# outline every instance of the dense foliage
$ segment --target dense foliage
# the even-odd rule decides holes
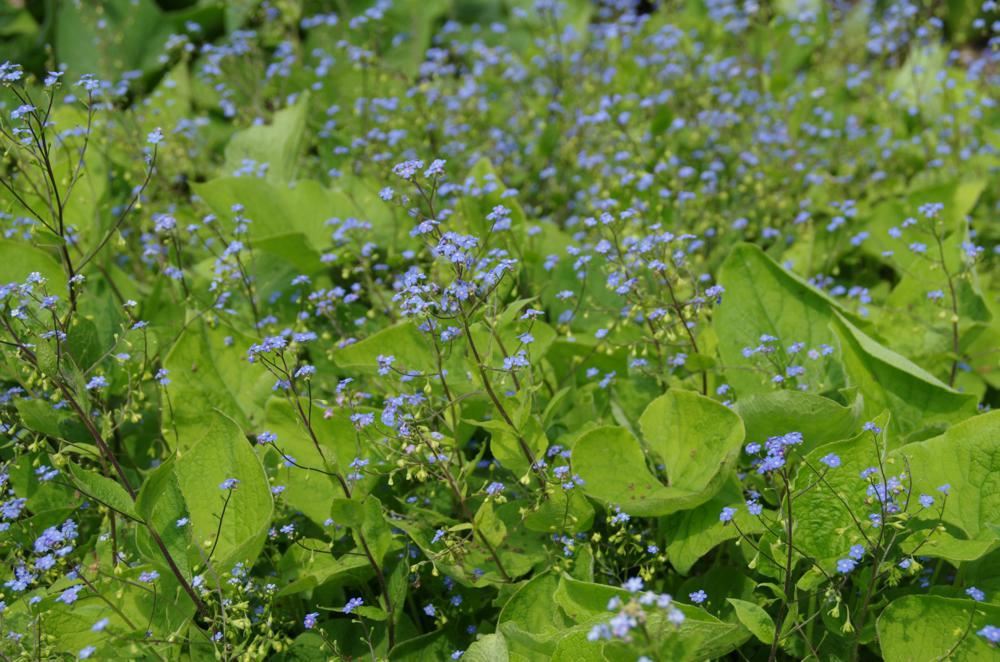
[[[997,659],[1000,639],[1000,413],[1000,234],[999,11],[997,2],[821,1],[353,0],[68,0],[15,2],[0,11],[0,231],[0,653],[4,659],[375,659],[412,660]]]

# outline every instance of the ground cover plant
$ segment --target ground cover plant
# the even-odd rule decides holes
[[[3,659],[554,660],[995,660],[1000,658],[1000,417],[999,165],[1000,13],[997,2],[510,0],[124,0],[45,2],[30,0],[0,8],[0,651]]]

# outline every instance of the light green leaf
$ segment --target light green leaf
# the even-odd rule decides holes
[[[477,425],[491,432],[490,447],[491,451],[499,463],[519,476],[526,474],[530,469],[530,464],[526,454],[523,449],[522,442],[526,445],[534,458],[541,458],[548,446],[548,440],[538,420],[533,416],[525,421],[516,431],[503,420],[476,421]],[[509,398],[508,404],[512,402]]]
[[[68,295],[67,279],[60,263],[54,256],[26,242],[0,239],[0,284],[23,283],[32,272],[37,272],[47,279],[44,291],[58,296],[64,301]],[[39,292],[40,288],[36,286],[35,290]]]
[[[185,577],[191,578],[192,556],[190,526],[178,526],[178,520],[189,517],[189,510],[179,484],[175,470],[176,458],[171,458],[149,473],[139,492],[135,506],[138,513],[158,534],[163,544]],[[136,532],[137,545],[145,558],[165,571],[171,570],[162,552],[150,532],[140,527]]]
[[[884,609],[877,622],[878,640],[885,662],[906,662],[940,660],[945,659],[956,662],[979,662],[996,658],[996,651],[984,638],[975,633],[986,625],[994,625],[1000,621],[1000,606],[963,599],[956,599],[930,595],[908,595],[893,601]]]
[[[777,355],[782,362],[790,362],[785,348],[796,342],[805,343],[806,349],[818,349],[821,344],[834,344],[835,336],[829,326],[835,311],[841,310],[837,303],[796,275],[784,269],[757,247],[749,244],[738,244],[720,267],[719,280],[726,290],[721,304],[714,313],[713,326],[719,338],[719,349],[724,365],[735,368],[726,372],[726,377],[740,395],[772,390],[770,375],[759,374],[747,369],[756,364],[742,354],[743,347],[758,347],[762,333],[777,337]],[[837,388],[843,384],[843,374],[837,361],[827,361],[822,369],[809,364],[807,375],[810,384],[825,389]]]
[[[945,234],[951,235],[960,231],[966,217],[973,209],[986,186],[986,182],[980,179],[962,179],[926,186],[908,191],[898,198],[887,200],[872,209],[865,227],[870,236],[862,243],[863,250],[875,259],[886,260],[885,254],[891,254],[891,263],[903,272],[907,272],[920,263],[921,258],[907,248],[911,241],[904,236],[896,238],[888,234],[891,228],[898,227],[905,219],[916,215],[920,206],[927,203],[941,203],[945,206],[940,217]]]
[[[672,390],[650,404],[640,419],[640,426],[650,448],[665,462],[671,485],[665,486],[649,471],[645,454],[635,438],[624,428],[602,427],[585,433],[573,447],[573,467],[584,479],[587,494],[635,515],[659,516],[695,507],[708,500],[720,489],[736,459],[744,436],[743,426],[738,416],[721,404],[691,392]]]
[[[639,423],[647,447],[665,462],[670,487],[693,492],[705,492],[724,473],[734,465],[744,438],[744,427],[741,418],[727,407],[716,401],[693,392],[673,389],[651,402],[640,418]],[[712,494],[705,494],[706,500]]]
[[[722,523],[719,518],[724,507],[737,507],[735,521],[744,534],[751,535],[763,532],[764,528],[759,519],[747,512],[743,502],[741,488],[734,478],[717,494],[710,500],[692,509],[670,515],[666,521],[666,530],[671,531],[666,550],[671,564],[680,574],[687,574],[698,560],[721,543],[736,538],[740,535],[735,526]]]
[[[752,634],[765,644],[771,644],[774,638],[775,626],[771,616],[761,607],[755,603],[727,597],[728,602],[734,607],[738,619]]]
[[[293,403],[286,399],[272,398],[267,402],[262,429],[277,435],[275,445],[283,455],[293,457],[297,465],[286,466],[283,458],[277,459],[277,481],[286,487],[281,499],[289,506],[300,511],[320,526],[328,518],[331,499],[344,497],[343,490],[334,478],[321,472],[343,472],[353,459],[363,454],[357,438],[357,432],[349,419],[350,412],[343,410],[335,411],[330,418],[314,410],[310,421],[319,447],[313,440]],[[302,401],[303,412],[309,417],[309,402]]]
[[[268,164],[266,179],[271,182],[288,182],[293,179],[296,171],[298,158],[303,147],[310,94],[306,92],[301,94],[294,104],[276,113],[270,125],[250,127],[234,134],[225,150],[225,173],[230,174],[242,167],[244,159],[251,159],[259,164]]]
[[[253,428],[262,417],[261,410],[275,378],[263,368],[258,368],[247,363],[246,352],[252,340],[228,328],[213,328],[200,321],[194,321],[186,327],[163,361],[168,370],[170,382],[166,389],[170,404],[165,409],[166,441],[184,450],[186,444],[201,437],[199,433],[206,411],[217,408],[246,428]]]
[[[480,506],[474,518],[475,527],[478,534],[484,537],[489,543],[495,547],[501,545],[506,536],[506,527],[503,522],[495,514],[493,508],[492,501],[488,499]]]
[[[866,492],[869,483],[860,477],[861,472],[870,467],[879,467],[879,454],[884,452],[882,436],[877,446],[872,432],[863,431],[852,438],[824,445],[806,454],[805,462],[796,475],[793,484],[796,491],[815,483],[812,488],[798,495],[793,503],[795,527],[794,542],[800,552],[815,559],[828,570],[833,570],[837,559],[844,557],[853,544],[862,544],[870,548],[861,531],[870,536],[877,535],[877,530],[869,524],[867,513],[878,512],[878,507],[870,505]],[[884,464],[887,477],[897,475],[905,469],[900,463],[887,460]],[[836,454],[841,460],[841,466],[829,469],[819,460],[831,453]],[[884,419],[876,419],[878,424],[885,428]],[[855,521],[855,516],[861,527],[860,531]]]
[[[951,488],[945,504],[944,520],[959,527],[972,539],[983,541],[997,541],[1000,537],[1000,411],[992,411],[971,418],[948,429],[944,434],[929,440],[904,446],[890,455],[900,463],[904,457],[908,460],[913,482],[912,492],[914,496],[923,493],[942,499],[937,487],[947,484]],[[927,517],[936,519],[937,507]]]
[[[490,634],[481,637],[471,644],[462,657],[466,662],[507,662],[509,659],[508,651],[506,642],[503,636],[499,634]]]
[[[620,507],[623,512],[640,516],[659,516],[695,507],[711,497],[715,486],[711,485],[702,492],[664,486],[649,470],[643,450],[633,435],[623,428],[604,426],[588,431],[578,439],[572,450],[572,466],[585,481],[584,490],[588,495],[610,505]]]
[[[958,393],[909,360],[878,343],[838,314],[833,325],[841,341],[842,356],[850,382],[857,386],[864,399],[864,413],[868,419],[887,409],[892,413],[891,427],[904,435],[932,426],[955,423],[975,414],[978,400],[974,395]]]
[[[631,656],[627,657],[614,654],[609,655],[608,646],[599,642],[596,643],[588,639],[589,630],[585,628],[573,628],[562,636],[557,643],[550,659],[553,662],[622,662],[626,659],[631,660]]]
[[[388,225],[393,222],[392,210],[376,196],[374,201],[369,200],[365,181],[350,180],[352,188],[347,191],[328,188],[314,180],[303,180],[290,184],[243,177],[220,177],[203,183],[193,185],[193,189],[215,213],[224,227],[231,228],[234,223],[233,204],[243,205],[242,216],[251,220],[249,238],[255,247],[283,258],[303,269],[315,268],[322,252],[332,245],[331,235],[333,231],[325,222],[332,218],[358,218],[371,221],[376,231],[388,233]],[[303,246],[305,253],[297,256],[293,251],[296,245]]]
[[[525,516],[525,527],[531,530],[547,533],[557,533],[561,532],[574,533],[589,531],[593,524],[594,508],[578,488],[567,490],[560,489],[550,491],[548,498],[542,501],[535,510],[528,512]]]
[[[431,345],[423,333],[411,322],[405,321],[385,328],[365,339],[336,350],[333,355],[335,363],[341,368],[375,373],[378,367],[377,361],[378,355],[395,356],[393,367],[400,370],[420,370],[426,372],[436,372],[436,359]]]
[[[703,609],[676,602],[674,606],[686,616],[684,621],[679,628],[669,624],[661,611],[656,611],[648,626],[661,648],[661,659],[703,659],[720,657],[733,650],[750,636],[742,627],[736,624],[722,622]],[[574,623],[588,627],[600,622],[605,622],[613,615],[606,607],[612,596],[627,599],[628,592],[617,587],[576,580],[568,575],[563,575],[554,597],[555,601]]]
[[[124,71],[138,69],[150,72],[161,67],[158,56],[163,52],[163,46],[175,27],[165,16],[153,0],[110,0],[98,4],[82,2],[59,3],[55,16],[55,47],[58,61],[67,63],[73,68],[66,78],[74,81],[82,74],[95,74],[104,80],[117,80]]]
[[[523,631],[544,634],[557,632],[567,627],[567,622],[562,612],[557,609],[554,597],[555,592],[560,584],[560,577],[550,572],[543,572],[522,585],[506,603],[501,610],[498,619],[499,624],[511,623],[520,627]]]
[[[805,392],[793,390],[781,390],[768,393],[754,394],[738,400],[734,408],[742,419],[746,428],[746,440],[762,442],[769,437],[796,431],[802,433],[804,441],[800,451],[807,451],[820,445],[850,437],[858,430],[861,424],[862,399],[856,399],[854,405],[846,407],[828,398]]]
[[[189,513],[191,542],[197,550],[192,555],[192,565],[204,565],[204,561],[214,544],[215,548],[212,564],[219,571],[225,571],[237,562],[252,563],[262,548],[271,519],[273,504],[269,484],[261,464],[243,433],[234,421],[216,412],[205,411],[202,416],[201,435],[193,440],[186,440],[173,466],[173,474],[177,491],[167,494],[168,501],[164,505],[174,510],[166,516],[165,527],[176,527],[175,520]],[[150,500],[143,499],[142,510],[153,509],[154,515],[163,498],[151,495]],[[220,485],[229,478],[236,478],[240,484],[233,490],[220,489]],[[178,491],[183,504],[182,512],[176,497]],[[167,485],[172,481],[162,478]]]
[[[93,469],[87,470],[73,463],[68,463],[70,473],[72,481],[82,492],[114,510],[131,518],[139,519],[134,502],[122,485],[110,478],[103,476]]]

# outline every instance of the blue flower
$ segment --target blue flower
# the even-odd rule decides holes
[[[696,591],[689,594],[689,597],[692,602],[699,605],[705,602],[708,598],[707,594],[704,590],[700,589]]]
[[[158,127],[148,134],[147,138],[147,142],[151,145],[157,146],[163,141],[164,137],[162,130]]]
[[[720,513],[719,520],[724,523],[732,521],[737,511],[737,509],[733,507],[724,507]]]
[[[965,592],[969,596],[974,600],[978,602],[984,601],[986,597],[984,592],[980,589],[973,586],[968,587]]]
[[[845,558],[837,561],[836,567],[838,572],[845,574],[849,573],[854,570],[857,564],[857,561],[851,558]]]
[[[83,585],[75,585],[63,591],[57,599],[57,600],[66,604],[70,605],[77,601],[79,593],[84,589]]]
[[[239,486],[239,480],[235,478],[228,478],[219,485],[220,490],[232,490]]]
[[[107,379],[102,376],[93,376],[87,383],[85,387],[88,390],[98,390],[103,388],[108,385]]]
[[[820,462],[830,468],[836,468],[841,466],[842,462],[840,458],[837,454],[833,453],[829,453],[820,459]]]
[[[344,614],[350,614],[355,611],[359,607],[361,607],[364,603],[363,599],[359,597],[355,597],[348,600],[343,609]]]
[[[305,629],[312,629],[315,627],[319,615],[318,612],[312,612],[307,614],[306,614],[303,621],[303,625]]]

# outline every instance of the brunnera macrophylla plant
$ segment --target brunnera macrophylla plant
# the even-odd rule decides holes
[[[113,0],[91,3],[22,3],[0,13],[0,142],[0,652],[5,658],[625,660],[784,659],[987,660],[1000,646],[1000,464],[997,187],[996,102],[1000,9],[990,2],[753,3],[722,0],[432,3],[271,0],[236,4]]]

